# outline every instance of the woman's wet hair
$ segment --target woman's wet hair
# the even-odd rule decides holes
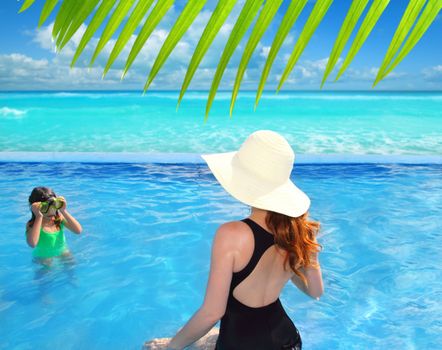
[[[284,261],[284,269],[288,261],[293,272],[297,275],[307,284],[307,281],[303,273],[299,269],[306,266],[318,267],[317,263],[311,261],[310,256],[314,253],[320,251],[319,247],[323,250],[321,245],[317,243],[316,239],[321,223],[308,219],[308,212],[298,217],[290,217],[276,212],[268,211],[266,218],[267,227],[274,233],[276,245],[288,253]]]
[[[29,205],[31,205],[36,202],[43,202],[49,200],[50,198],[54,198],[58,196],[55,193],[51,188],[47,187],[35,187],[32,191],[28,199],[29,203]],[[60,215],[57,209],[55,216],[55,224],[59,230],[60,227],[61,221],[61,219]],[[28,228],[32,228],[36,218],[34,213],[31,211],[32,215],[31,219],[27,222]]]

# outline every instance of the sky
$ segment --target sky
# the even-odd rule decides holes
[[[50,37],[56,10],[41,28],[37,28],[39,15],[45,0],[36,0],[33,7],[18,15],[23,0],[2,0],[0,4],[0,72],[0,90],[142,90],[154,61],[170,29],[186,2],[182,0],[177,0],[146,43],[126,77],[121,81],[121,75],[130,47],[126,46],[104,79],[102,79],[103,68],[116,40],[116,36],[107,44],[93,66],[89,68],[89,62],[104,25],[95,35],[73,69],[69,67],[76,48],[86,27],[84,24],[61,52],[56,53]],[[353,33],[335,69],[322,90],[442,90],[442,12],[411,52],[389,76],[372,89],[372,84],[395,31],[409,1],[391,0],[377,24],[350,66],[338,81],[333,81],[357,31]],[[320,90],[320,85],[327,61],[340,28],[350,5],[349,1],[335,0],[281,90]],[[201,34],[217,2],[209,0],[160,71],[149,89],[156,90],[180,90],[186,70]],[[189,87],[190,90],[209,90],[222,51],[244,2],[239,0],[199,67]],[[289,1],[284,2],[253,54],[241,84],[241,90],[256,90],[269,49]],[[287,37],[273,65],[266,86],[266,90],[275,91],[281,74],[315,2],[310,0]],[[232,90],[237,68],[247,41],[247,34],[235,52],[227,67],[220,85],[220,90]],[[132,36],[129,45],[136,39]],[[356,28],[362,23],[362,18]]]

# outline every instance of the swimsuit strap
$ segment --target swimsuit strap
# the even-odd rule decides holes
[[[232,276],[231,291],[245,279],[254,269],[259,261],[261,257],[268,248],[274,244],[274,236],[252,220],[248,218],[240,220],[247,224],[251,229],[253,233],[255,245],[254,246],[254,250],[251,258],[246,266],[241,270],[237,272],[234,272]]]

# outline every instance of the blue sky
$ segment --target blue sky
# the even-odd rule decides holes
[[[86,68],[98,38],[94,38],[81,57],[75,69],[70,69],[69,65],[75,51],[75,43],[79,42],[82,32],[78,33],[60,54],[55,54],[50,38],[54,15],[38,30],[37,23],[44,0],[39,0],[28,10],[21,14],[17,13],[23,1],[5,0],[0,3],[1,30],[0,45],[0,90],[79,90],[108,89],[117,90],[130,89],[141,90],[162,43],[185,1],[178,1],[154,32],[124,80],[120,81],[121,71],[129,49],[124,50],[105,79],[101,79],[103,67],[115,41],[108,44],[91,69]],[[442,90],[442,17],[440,13],[437,19],[420,41],[394,72],[377,86],[375,90]],[[333,72],[323,90],[369,90],[392,37],[406,7],[408,1],[392,0],[368,39],[348,69],[337,83],[333,81],[337,71]],[[327,60],[349,5],[349,1],[335,0],[284,86],[282,90],[318,90]],[[206,6],[178,45],[152,85],[150,89],[179,89],[194,49],[215,5],[217,1],[209,0]],[[206,55],[191,84],[189,89],[209,89],[222,50],[241,7],[240,1]],[[283,5],[254,53],[241,86],[242,91],[256,89],[269,47],[289,1],[284,1]],[[265,89],[274,91],[298,36],[314,4],[312,0],[306,7],[286,40],[272,69]],[[221,83],[220,89],[230,89],[235,79],[236,65],[240,59],[246,40],[243,40],[231,61]],[[345,55],[350,45],[346,45]]]

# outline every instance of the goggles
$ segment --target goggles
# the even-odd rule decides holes
[[[62,208],[64,203],[63,199],[58,197],[51,197],[46,201],[41,202],[40,207],[40,212],[42,212],[44,214],[48,212],[50,208],[50,207],[54,207],[55,210],[58,210]]]

